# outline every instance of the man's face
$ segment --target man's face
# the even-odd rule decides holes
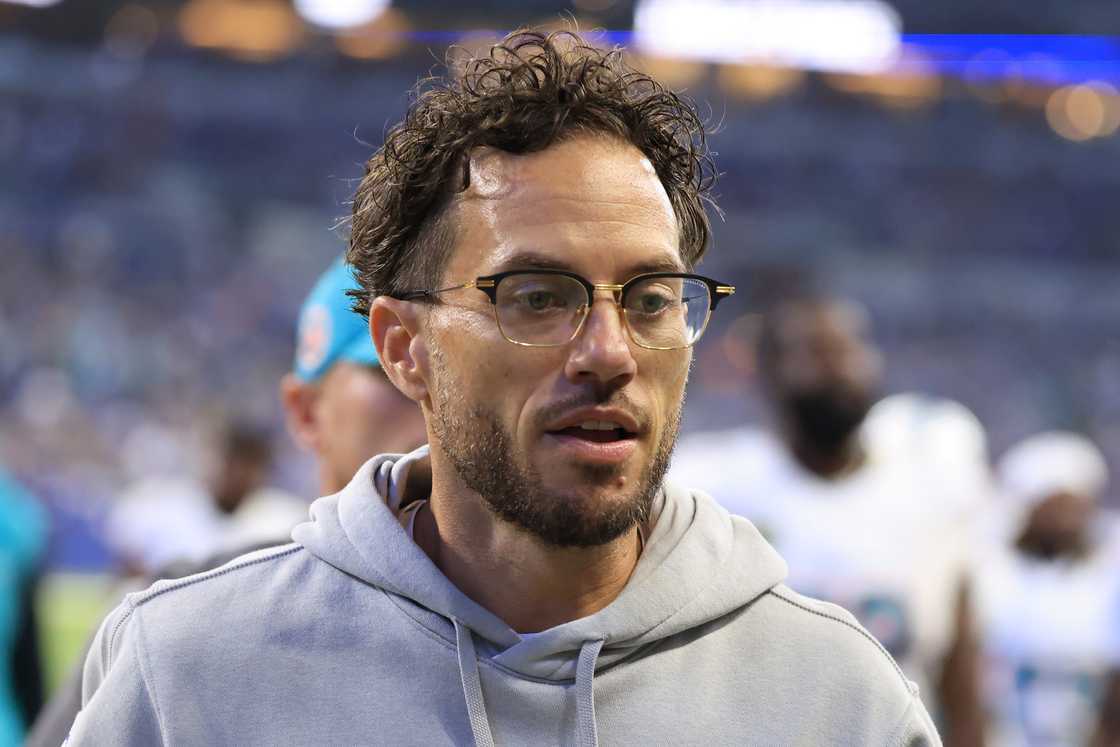
[[[330,477],[331,487],[338,489],[346,485],[361,465],[377,453],[406,453],[424,442],[423,418],[417,406],[398,392],[378,368],[347,361],[340,361],[333,365],[317,384],[318,390],[314,403],[315,419],[318,424],[318,455]]]
[[[1094,514],[1095,502],[1092,498],[1078,493],[1058,492],[1048,496],[1035,507],[1028,516],[1020,540],[1020,545],[1030,549],[1034,554],[1046,558],[1053,558],[1077,549],[1083,544]]]
[[[216,478],[213,483],[213,497],[218,508],[229,515],[235,512],[252,492],[262,486],[267,478],[269,464],[267,459],[258,454],[226,454]]]
[[[566,345],[542,348],[519,347],[502,338],[487,296],[473,288],[447,294],[430,311],[426,321],[431,350],[430,425],[433,454],[444,453],[463,484],[481,495],[496,515],[558,546],[592,546],[617,538],[644,518],[663,476],[677,431],[691,355],[690,350],[647,350],[633,344],[608,293],[598,293],[579,335]],[[577,272],[593,283],[623,283],[641,272],[685,269],[679,255],[677,223],[668,198],[649,162],[634,147],[611,140],[581,137],[523,157],[487,150],[474,153],[471,164],[471,187],[454,208],[458,241],[442,277],[445,286],[504,271],[546,267]],[[601,420],[624,427],[624,434],[585,430],[581,423]]]
[[[770,377],[775,398],[802,438],[807,438],[825,451],[839,447],[860,425],[874,401],[879,387],[882,369],[880,352],[869,342],[866,317],[858,307],[840,302],[796,305],[784,311],[776,323],[776,352]]]

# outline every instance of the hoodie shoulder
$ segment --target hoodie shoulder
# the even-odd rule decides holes
[[[110,665],[125,639],[129,638],[129,629],[140,625],[135,621],[142,615],[160,624],[164,617],[190,620],[192,630],[205,631],[207,624],[220,623],[210,612],[221,610],[223,618],[236,609],[229,602],[244,599],[242,595],[251,590],[259,593],[270,588],[279,591],[291,578],[291,573],[309,557],[298,544],[291,543],[254,551],[237,557],[215,568],[177,579],[158,580],[146,589],[126,595],[122,603],[107,616],[96,639],[105,664]]]
[[[82,707],[66,745],[105,744],[117,742],[123,733],[138,743],[163,744],[168,742],[161,697],[168,661],[184,662],[182,656],[229,656],[225,638],[236,637],[251,648],[265,628],[262,624],[284,599],[290,605],[293,585],[316,571],[316,565],[299,545],[291,544],[250,552],[212,570],[179,579],[158,581],[147,589],[130,594],[105,618],[91,643],[83,669]]]
[[[82,701],[88,701],[108,672],[122,660],[133,656],[147,658],[153,648],[163,648],[169,642],[186,636],[204,638],[211,633],[211,627],[229,626],[239,615],[239,609],[252,610],[253,617],[259,619],[262,605],[266,607],[268,598],[284,593],[295,575],[306,574],[309,556],[299,545],[290,544],[258,550],[242,555],[216,568],[181,578],[157,581],[145,590],[131,593],[105,618],[93,641],[86,662]],[[159,632],[154,636],[144,634],[146,627]],[[251,597],[254,604],[243,604]]]
[[[103,621],[89,648],[82,676],[82,708],[72,727],[66,745],[120,744],[125,734],[130,744],[166,744],[183,736],[173,725],[181,710],[181,693],[192,692],[197,700],[205,697],[197,689],[197,681],[220,682],[220,671],[232,665],[248,667],[251,656],[264,649],[269,637],[285,629],[284,618],[292,618],[292,611],[305,609],[298,601],[306,598],[310,610],[322,609],[323,597],[333,592],[328,588],[316,593],[299,595],[300,587],[321,585],[318,573],[338,573],[318,562],[299,545],[289,544],[244,554],[217,568],[179,579],[158,581],[145,590],[129,594]],[[198,677],[196,671],[208,667],[219,676]],[[206,741],[196,734],[186,741],[197,743]]]
[[[125,601],[126,605],[135,609],[145,608],[147,615],[157,614],[172,606],[180,611],[194,603],[212,603],[226,591],[241,590],[247,585],[256,583],[262,577],[268,577],[270,586],[283,582],[285,573],[278,573],[285,565],[292,567],[293,561],[298,562],[302,547],[293,543],[251,551],[236,557],[217,567],[180,578],[157,581],[145,590],[129,594]]]
[[[798,629],[804,629],[815,637],[827,640],[833,645],[841,643],[860,659],[867,659],[879,668],[888,668],[895,678],[909,690],[916,690],[916,685],[907,679],[901,669],[879,641],[866,630],[849,611],[835,604],[819,600],[799,594],[782,583],[771,589],[769,594],[777,603],[788,607],[787,612]]]
[[[754,610],[764,621],[771,634],[764,636],[771,671],[812,685],[804,691],[806,713],[821,709],[832,711],[836,704],[842,705],[839,721],[876,740],[887,739],[884,743],[894,745],[941,745],[936,729],[920,699],[917,685],[909,680],[883,646],[844,608],[799,594],[780,583],[759,599]]]

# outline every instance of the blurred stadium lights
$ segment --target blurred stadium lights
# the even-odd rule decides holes
[[[181,10],[178,17],[180,33],[185,41],[194,46],[221,50],[247,61],[268,61],[282,56],[292,51],[302,42],[304,26],[289,4],[280,0],[190,0]]]
[[[1017,98],[1025,84],[1022,74],[1022,65],[1005,50],[988,48],[972,56],[963,71],[961,76],[968,90],[976,97],[991,104],[1000,104]],[[995,66],[1003,71],[1002,75],[994,79],[988,73]]]
[[[294,0],[294,6],[299,15],[314,25],[331,30],[349,29],[365,25],[373,21],[390,7],[390,0]]]
[[[903,34],[902,41],[906,47],[920,50],[938,72],[964,78],[974,83],[986,80],[999,81],[1012,77],[1032,83],[1051,87],[1100,80],[1120,86],[1120,37],[1049,35],[927,34]]]
[[[1046,118],[1052,129],[1063,138],[1077,142],[1113,135],[1120,127],[1120,97],[1116,88],[1106,82],[1094,81],[1088,83],[1063,87],[1056,90],[1050,95],[1046,105]]]
[[[889,69],[899,54],[901,21],[892,6],[878,0],[656,0],[639,0],[634,15],[634,44],[643,54],[729,63],[761,62],[770,65],[836,72],[867,73]]]
[[[637,68],[650,75],[667,87],[678,90],[690,87],[700,81],[707,75],[708,67],[707,63],[696,59],[680,58],[662,55],[643,55],[630,52],[628,55],[631,63]]]
[[[335,39],[335,43],[341,53],[352,58],[362,60],[377,60],[390,58],[402,51],[409,41],[409,22],[404,13],[396,8],[389,7],[374,20],[359,27],[337,32]]]
[[[62,0],[0,0],[0,4],[11,4],[27,6],[37,8],[43,8],[52,6],[58,4]]]
[[[160,28],[159,20],[155,12],[149,8],[138,4],[131,4],[121,7],[110,19],[105,28],[105,47],[113,56],[124,59],[134,59],[144,56],[158,37]]]
[[[867,96],[892,109],[916,109],[931,104],[942,95],[942,80],[930,63],[917,51],[911,48],[905,48],[898,64],[892,70],[882,73],[866,75],[840,73],[828,74],[825,79],[829,85],[838,90],[853,94]]]
[[[759,101],[773,98],[794,91],[805,79],[805,72],[797,68],[779,67],[762,65],[726,64],[719,67],[718,74],[718,82],[723,90],[745,99]]]
[[[891,109],[907,110],[918,109],[931,104],[940,97],[942,90],[941,78],[934,75],[923,75],[887,73],[886,74],[862,76],[847,74],[833,74],[828,81],[835,88],[849,93],[867,96]]]

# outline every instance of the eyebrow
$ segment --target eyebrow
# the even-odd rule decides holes
[[[571,264],[533,251],[520,251],[501,259],[494,270],[495,273],[507,270],[530,269],[540,269],[563,270],[571,272],[575,271]],[[668,257],[658,257],[628,267],[630,276],[658,272],[688,272],[683,264]]]

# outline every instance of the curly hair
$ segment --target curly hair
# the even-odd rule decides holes
[[[469,156],[474,147],[487,146],[515,154],[537,152],[577,134],[602,134],[633,144],[649,159],[667,193],[678,222],[681,259],[691,268],[699,261],[709,242],[710,228],[705,208],[715,176],[703,123],[693,104],[626,64],[621,49],[603,50],[591,46],[571,30],[547,33],[521,29],[491,48],[489,55],[470,59],[451,80],[431,78],[417,85],[416,98],[403,120],[388,131],[383,146],[370,158],[352,204],[351,230],[347,260],[354,268],[359,287],[351,292],[354,312],[368,315],[372,299],[380,295],[394,296],[410,290],[436,287],[454,244],[454,227],[446,209],[454,195],[470,185]]]

